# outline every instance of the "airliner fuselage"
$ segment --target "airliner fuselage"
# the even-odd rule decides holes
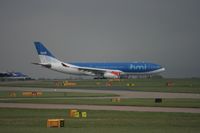
[[[93,62],[94,63],[85,62],[77,63],[79,62],[66,63],[62,61],[59,60],[49,52],[47,48],[45,48],[43,44],[39,42],[35,42],[35,46],[40,59],[40,63],[34,63],[34,64],[43,66],[44,67],[60,72],[69,74],[82,75],[88,75],[97,77],[112,78],[120,78],[120,76],[125,75],[145,75],[143,74],[149,75],[156,74],[161,72],[165,70],[165,68],[158,64],[153,63],[141,62]]]

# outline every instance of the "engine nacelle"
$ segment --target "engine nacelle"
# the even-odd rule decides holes
[[[105,78],[109,78],[114,79],[119,78],[120,73],[112,72],[105,72],[104,75]]]

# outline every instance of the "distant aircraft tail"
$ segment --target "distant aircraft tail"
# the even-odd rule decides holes
[[[56,59],[56,58],[44,45],[40,42],[34,42],[35,46],[36,49],[40,60],[40,63],[34,63],[32,64],[41,65],[45,65],[43,66],[48,65],[52,63],[55,63],[60,62],[60,61]]]

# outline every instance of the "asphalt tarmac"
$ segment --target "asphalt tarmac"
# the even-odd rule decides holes
[[[127,106],[122,106],[92,105],[75,105],[55,104],[40,104],[20,103],[0,103],[0,108],[21,108],[42,109],[74,109],[95,110],[109,110],[124,111],[128,111],[149,112],[173,112],[194,113],[200,113],[200,108],[184,108],[156,107],[147,107]],[[68,89],[64,89],[44,88],[34,88],[14,87],[0,87],[0,91],[32,91],[53,92],[75,92],[96,93],[103,93],[114,94],[119,95],[120,98],[189,98],[198,99],[200,98],[200,94],[184,93],[173,93],[153,92],[144,92],[130,91],[126,91],[120,90],[122,91],[108,90],[98,90]]]
[[[145,112],[174,112],[191,113],[200,113],[200,108],[178,108],[160,107],[146,107],[128,106],[114,106],[96,105],[74,105],[56,104],[39,104],[15,103],[0,103],[0,108],[18,108],[35,109],[75,109],[92,110],[104,110],[121,111],[128,111]]]

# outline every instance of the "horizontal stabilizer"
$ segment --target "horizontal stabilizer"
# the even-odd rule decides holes
[[[40,65],[47,68],[51,68],[51,64],[47,64],[39,63],[31,63],[35,65]]]

